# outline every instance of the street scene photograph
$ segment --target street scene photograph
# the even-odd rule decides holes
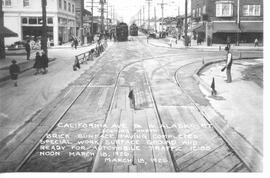
[[[251,173],[264,173],[266,169],[264,150],[264,76],[264,0],[1,0],[0,7],[0,173],[88,173]]]

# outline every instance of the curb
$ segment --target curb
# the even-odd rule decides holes
[[[211,105],[205,106],[201,106],[197,104],[197,103],[193,101],[193,102],[200,112],[204,117],[213,127],[216,131],[224,140],[228,145],[245,164],[252,172],[262,172],[263,170],[263,164],[262,162],[263,158],[263,154],[249,142],[242,134],[238,132],[232,127],[228,124],[226,120],[224,120],[223,116],[218,113]],[[206,67],[213,64],[219,63],[225,61],[223,60],[219,60],[215,61],[212,61],[205,64],[203,66],[196,70],[192,76],[196,81],[208,91],[209,91],[210,94],[212,90],[210,86],[199,77],[200,72]],[[244,58],[247,59],[257,59],[255,58]],[[244,60],[239,58],[237,59],[234,60]]]
[[[195,49],[203,51],[222,51],[224,50],[220,50],[219,47],[194,47],[195,46],[182,47],[176,48],[178,47],[172,47],[166,46],[168,45],[164,43],[164,47],[163,45],[154,44],[149,41],[148,45],[149,44],[152,45],[152,46],[165,48],[172,49]],[[240,52],[241,51],[251,50],[250,49],[248,48],[242,48],[236,49],[238,48],[232,48],[232,51],[235,51],[236,50]],[[264,49],[256,48],[258,49],[252,49],[252,50],[257,51],[264,51]]]
[[[0,83],[6,81],[10,79],[10,75],[9,74],[5,76],[1,78],[0,79]],[[31,65],[27,67],[20,71],[20,75],[21,74],[33,68],[33,67],[32,63]],[[54,61],[57,59],[55,58],[51,58],[50,60],[49,58],[49,63]],[[25,61],[27,62],[20,63],[19,66],[22,65],[29,63],[29,61]],[[0,70],[8,70],[9,67],[5,67],[1,69]]]

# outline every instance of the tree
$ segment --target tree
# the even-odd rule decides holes
[[[5,49],[4,34],[2,33],[0,33],[0,59],[4,59],[5,57]],[[2,0],[1,0],[0,5],[0,31],[3,31],[4,27],[4,15],[2,7]]]
[[[46,12],[47,0],[41,0],[42,6],[42,25],[43,23],[42,28],[42,34],[41,45],[41,49],[45,51],[46,55],[47,53],[47,17]]]

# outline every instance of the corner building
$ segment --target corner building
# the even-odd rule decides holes
[[[40,37],[42,30],[42,11],[41,0],[2,0],[4,15],[4,24],[7,28],[11,29],[18,34],[18,37],[8,38],[5,39],[6,46],[15,43],[13,42],[24,40],[28,37]],[[75,0],[47,0],[47,20],[48,38],[54,45],[58,45],[69,41],[71,36],[75,35],[76,33],[75,5]]]
[[[263,0],[191,0],[191,5],[192,25],[191,30],[193,33],[193,35],[201,39],[206,42],[212,43],[216,43],[220,44],[229,42],[232,43],[253,43],[256,38],[261,42],[263,42]]]

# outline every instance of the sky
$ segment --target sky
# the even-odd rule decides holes
[[[148,19],[148,4],[147,0],[107,0],[109,7],[109,17],[111,13],[111,9],[114,8],[118,19],[127,23],[130,23],[134,18],[138,18],[138,14],[139,10],[145,8],[145,19]],[[164,9],[164,17],[171,16],[177,16],[178,14],[178,9],[179,7],[180,15],[184,14],[185,0],[163,0],[164,4],[165,2]],[[161,17],[162,16],[161,5],[157,5],[163,1],[161,0],[151,0],[150,9],[150,17],[154,17],[154,9],[156,6],[156,14],[157,18]],[[96,7],[94,11],[94,16],[99,15],[101,11],[97,11],[98,7]],[[88,6],[91,5],[91,0],[85,0],[85,7],[88,3]],[[95,6],[100,6],[99,3],[95,3],[94,7]],[[100,1],[98,0],[94,0],[94,2],[98,2]],[[90,10],[91,11],[92,10],[88,8],[88,10]],[[189,5],[190,7],[190,2]]]

